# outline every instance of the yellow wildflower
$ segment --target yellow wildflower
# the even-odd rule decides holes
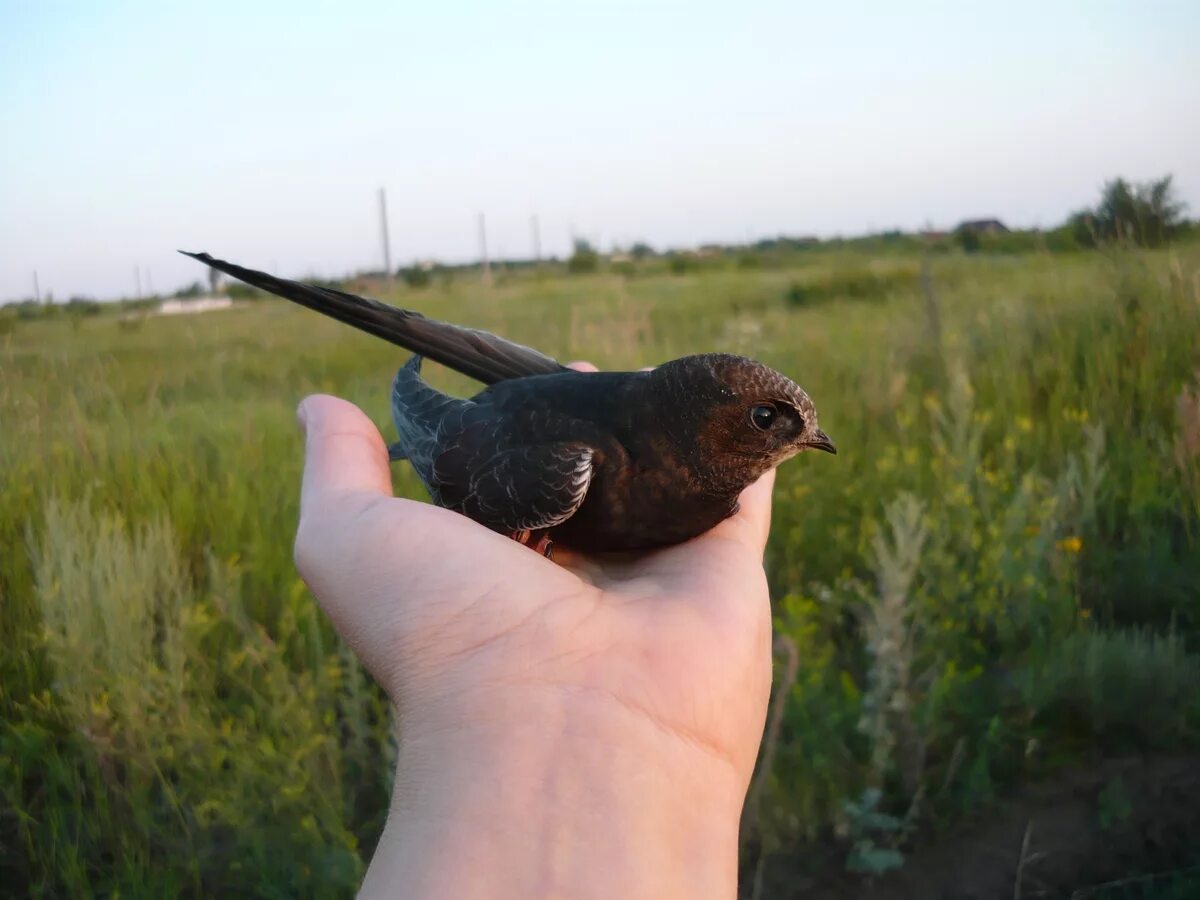
[[[1030,417],[1024,416],[1017,416],[1015,420],[1018,430],[1024,433],[1030,433],[1033,429],[1033,421]]]
[[[1082,539],[1076,536],[1070,536],[1057,542],[1058,548],[1069,553],[1080,553],[1083,547]]]

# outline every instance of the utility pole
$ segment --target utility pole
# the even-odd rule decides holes
[[[35,301],[40,304],[41,300],[39,280],[37,270],[33,270],[33,282]]]
[[[386,273],[388,289],[390,293],[394,288],[394,275],[391,264],[387,209],[385,188],[380,187],[378,192],[382,249],[383,253],[384,268]]]
[[[134,269],[136,290],[135,299],[140,299],[142,296],[142,290],[140,266],[135,266]]]
[[[541,248],[540,229],[538,216],[534,214],[531,218],[531,225],[533,250],[535,265],[540,266],[542,253]]]
[[[486,230],[485,217],[483,212],[477,213],[478,233],[480,248],[482,272],[482,279],[485,285],[491,285],[492,281],[490,262],[488,256]]]
[[[154,296],[154,290],[152,280],[152,270],[148,267],[146,271],[146,278],[147,294],[152,297]]]

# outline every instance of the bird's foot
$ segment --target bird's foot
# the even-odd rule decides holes
[[[553,542],[545,531],[538,532],[527,530],[523,530],[512,533],[512,539],[542,555],[548,559],[552,558]]]
[[[547,559],[552,559],[553,547],[553,543],[546,532],[542,532],[531,548],[540,553]]]

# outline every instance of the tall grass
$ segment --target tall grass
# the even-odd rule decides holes
[[[897,251],[875,260],[845,252],[803,251],[790,264],[578,279],[507,274],[490,290],[462,280],[398,292],[395,301],[498,332],[565,358],[590,358],[607,369],[650,364],[689,352],[726,348],[756,356],[792,375],[812,393],[840,456],[791,462],[780,472],[768,565],[780,631],[796,649],[797,667],[757,811],[762,844],[786,853],[819,836],[860,834],[848,811],[865,795],[915,828],[984,807],[1005,787],[1104,752],[1195,746],[1200,719],[1195,671],[1200,614],[1200,480],[1193,398],[1200,395],[1200,252],[1196,248],[1148,253],[940,257],[927,261]],[[386,811],[392,726],[384,702],[318,613],[290,561],[301,450],[291,411],[307,391],[334,391],[358,403],[384,427],[387,384],[401,358],[392,348],[282,303],[264,301],[196,318],[146,319],[134,330],[107,316],[17,323],[0,337],[0,788],[0,889],[21,894],[349,896]],[[431,368],[440,387],[468,392],[469,381]],[[423,496],[410,472],[396,468],[396,491]]]

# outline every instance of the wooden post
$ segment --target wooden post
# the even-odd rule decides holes
[[[488,255],[485,218],[484,213],[481,212],[477,214],[478,233],[479,240],[483,283],[490,286],[492,282],[490,263]]]
[[[379,190],[379,203],[381,238],[383,254],[384,267],[386,274],[388,289],[390,293],[394,288],[394,274],[392,270],[390,251],[390,244],[388,228],[388,221],[385,189],[382,186]]]

